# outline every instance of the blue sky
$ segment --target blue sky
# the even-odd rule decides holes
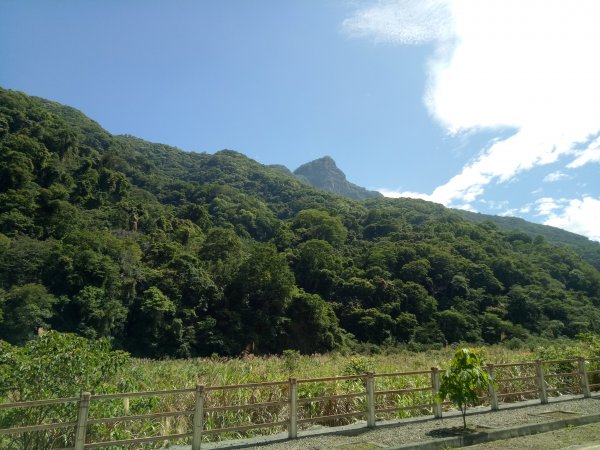
[[[600,71],[596,48],[600,38],[600,4],[593,0],[558,1],[474,0],[294,0],[278,1],[256,0],[171,1],[135,0],[1,0],[0,5],[0,86],[66,103],[83,111],[112,133],[125,133],[195,151],[214,152],[224,148],[235,149],[265,164],[283,163],[291,169],[323,155],[331,155],[351,181],[390,196],[412,196],[486,213],[513,215],[561,227],[600,241],[600,183],[597,176],[600,159]]]

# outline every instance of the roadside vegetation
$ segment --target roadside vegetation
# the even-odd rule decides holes
[[[60,397],[78,397],[81,389],[96,393],[133,392],[193,388],[198,384],[209,386],[242,384],[286,380],[290,377],[302,379],[360,374],[368,372],[385,373],[427,370],[433,366],[447,369],[458,346],[449,346],[424,352],[416,352],[400,347],[381,348],[377,353],[349,354],[336,353],[305,355],[291,349],[278,356],[213,357],[178,360],[153,360],[132,358],[122,352],[111,350],[106,340],[89,340],[73,335],[50,332],[29,341],[23,348],[3,342],[0,351],[0,403]],[[566,340],[549,341],[537,339],[517,344],[484,346],[474,349],[489,362],[498,363],[531,361],[538,359],[569,359],[577,356],[600,357],[600,338],[586,333],[576,341]],[[194,408],[193,392],[165,396],[95,401],[91,404],[90,417],[94,418],[190,410]],[[189,417],[152,419],[89,427],[89,436],[95,440],[124,439],[148,435],[182,433],[190,429]],[[76,420],[76,402],[65,406],[52,406],[0,411],[0,427],[4,428],[51,422]],[[208,407],[287,400],[287,384],[277,388],[261,387],[210,393],[205,400]],[[271,407],[262,409],[208,414],[206,425],[207,429],[286,420],[286,407]],[[6,448],[25,449],[40,449],[70,445],[74,433],[66,431],[27,433],[10,440],[7,436],[1,442]],[[354,381],[303,383],[299,385],[299,398],[318,397],[365,391],[364,382],[359,379]],[[364,409],[364,398],[307,403],[299,413],[302,418],[341,414]],[[430,384],[429,374],[402,377],[376,378],[377,390],[393,390],[424,387]],[[430,392],[395,395],[379,399],[379,407],[408,406],[431,402]],[[389,419],[431,414],[430,408],[416,408],[379,416]],[[211,439],[228,439],[280,431],[280,427],[251,432],[221,434]],[[502,378],[529,376],[529,368],[512,367]],[[498,388],[513,392],[524,391],[530,388],[524,381]],[[554,395],[578,391],[577,382]],[[340,425],[353,419],[326,421],[324,425]],[[565,371],[573,368],[555,367],[548,370]],[[506,401],[520,401],[529,397],[519,396]],[[467,400],[470,405],[478,404],[471,395]],[[599,368],[596,363],[589,366],[591,371]]]

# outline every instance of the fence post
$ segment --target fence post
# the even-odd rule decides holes
[[[539,396],[540,400],[542,404],[547,404],[548,402],[544,376],[543,364],[541,360],[536,360],[536,381],[538,386]]]
[[[375,427],[376,417],[375,391],[374,374],[369,371],[366,375],[367,406],[367,427]]]
[[[432,398],[433,396],[433,412],[435,418],[442,418],[442,407],[441,402],[439,396],[440,384],[439,369],[436,367],[432,367],[431,370]]]
[[[197,385],[196,389],[195,398],[195,408],[193,418],[193,429],[192,446],[192,450],[200,450],[201,448],[202,435],[204,414],[204,385]]]
[[[495,384],[495,373],[494,364],[488,364],[487,366],[489,378],[489,383],[488,388],[491,410],[494,411],[499,410],[498,398],[496,389]]]
[[[90,404],[91,394],[90,392],[81,392],[80,397],[76,431],[75,432],[75,439],[74,450],[82,450],[84,449],[87,431],[87,423],[89,411]]]
[[[590,398],[591,394],[589,384],[588,376],[586,368],[585,359],[582,357],[578,357],[578,367],[581,379],[581,385],[582,391],[584,398]]]
[[[293,378],[289,378],[289,415],[288,436],[291,440],[297,438],[297,410],[298,390],[297,379]]]

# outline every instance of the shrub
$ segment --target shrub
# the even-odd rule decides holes
[[[0,400],[13,402],[53,398],[78,396],[81,391],[97,391],[107,387],[111,387],[119,372],[128,362],[128,355],[120,351],[112,351],[109,343],[106,339],[90,340],[71,334],[65,334],[51,331],[30,341],[22,348],[0,341]],[[39,407],[2,410],[0,414],[0,427],[6,428],[46,423],[67,422],[76,420],[76,403]],[[6,445],[24,449],[41,450],[58,446],[67,447],[72,433],[63,429],[41,432],[25,433],[0,440],[0,448]]]

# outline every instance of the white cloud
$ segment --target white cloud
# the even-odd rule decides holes
[[[539,199],[535,202],[536,204],[536,209],[539,215],[550,216],[548,215],[553,215],[555,210],[562,208],[567,201],[566,199],[555,199],[548,197],[544,197]]]
[[[555,171],[550,173],[544,177],[542,181],[547,182],[554,182],[570,178],[569,175],[566,174],[559,171]]]
[[[433,39],[437,40],[438,48],[429,65],[429,83],[424,99],[431,114],[452,134],[469,132],[473,130],[511,128],[517,131],[511,136],[494,142],[481,151],[456,175],[432,192],[430,199],[450,206],[472,202],[483,195],[488,184],[507,182],[523,171],[558,161],[564,155],[579,154],[569,167],[575,168],[592,161],[600,161],[600,156],[592,144],[579,148],[600,130],[600,58],[596,57],[600,33],[600,3],[596,0],[487,0],[459,0],[444,2],[443,17],[415,13],[422,1],[383,1],[362,10],[344,23],[344,27],[357,35],[402,43],[418,43]],[[443,32],[436,34],[411,31],[410,21],[414,21],[415,31],[425,29],[429,23],[441,22]]]
[[[517,215],[518,209],[514,208],[510,209],[508,209],[498,214],[499,216],[508,217],[513,217]]]
[[[493,181],[506,182],[519,173],[537,166],[555,162],[563,155],[573,152],[574,145],[600,130],[600,61],[594,56],[596,44],[600,39],[600,28],[595,25],[600,18],[600,3],[593,1],[524,1],[507,0],[482,2],[475,0],[452,2],[458,41],[450,56],[432,63],[432,80],[427,97],[430,112],[453,133],[474,128],[515,127],[518,131],[511,137],[493,144],[446,184],[437,188],[432,195],[447,204],[483,194],[485,186]]]
[[[353,37],[372,37],[379,41],[407,44],[418,44],[446,38],[452,35],[449,3],[444,0],[422,0],[418,1],[406,0],[381,0],[374,5],[358,11],[354,16],[345,20],[342,24],[342,29],[349,35]]]
[[[538,200],[537,209],[539,214],[546,217],[544,224],[562,228],[588,237],[593,240],[600,241],[600,225],[597,218],[600,217],[600,199],[594,198],[589,196],[585,196],[581,199],[558,199],[546,198]]]
[[[527,204],[523,206],[518,211],[522,214],[526,214],[530,213],[532,208],[532,204]]]

